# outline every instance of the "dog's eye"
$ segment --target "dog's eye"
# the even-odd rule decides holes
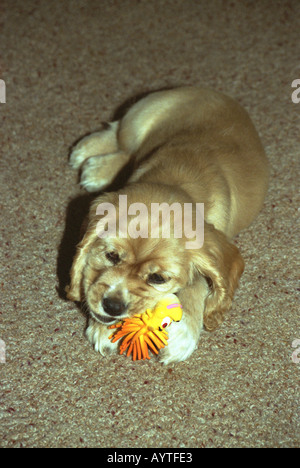
[[[212,291],[213,287],[213,282],[211,278],[207,277],[205,277],[207,284],[210,290],[211,289]]]
[[[154,284],[162,284],[166,282],[166,281],[162,275],[155,273],[148,275],[148,282]]]
[[[115,265],[119,263],[120,261],[120,257],[118,253],[114,252],[109,252],[105,255],[107,259],[108,260]]]

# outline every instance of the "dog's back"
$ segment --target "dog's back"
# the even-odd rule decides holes
[[[131,153],[136,160],[136,171],[130,181],[165,183],[177,184],[186,190],[194,202],[204,202],[206,206],[206,220],[231,237],[250,224],[261,209],[267,188],[268,180],[268,163],[258,135],[246,111],[234,100],[220,93],[205,88],[185,87],[151,94],[134,105],[121,121],[119,132],[119,145],[125,151]]]

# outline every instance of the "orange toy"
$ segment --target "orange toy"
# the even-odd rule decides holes
[[[133,360],[150,359],[148,346],[153,353],[158,354],[159,350],[165,347],[168,343],[168,334],[165,329],[174,321],[180,321],[182,317],[182,307],[177,296],[173,294],[170,294],[162,300],[158,302],[154,309],[147,309],[144,314],[137,314],[113,325],[109,326],[110,329],[116,329],[118,330],[109,337],[113,343],[122,338],[124,338],[120,346],[120,354],[123,354],[127,349],[127,356],[133,354]]]

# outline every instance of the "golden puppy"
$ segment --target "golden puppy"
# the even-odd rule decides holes
[[[86,232],[78,247],[71,271],[71,285],[66,289],[70,300],[86,302],[90,313],[90,320],[86,335],[97,351],[104,355],[117,351],[117,343],[113,344],[108,340],[108,325],[126,316],[141,312],[152,306],[167,293],[176,293],[182,302],[184,314],[181,322],[170,325],[168,346],[160,352],[160,359],[165,363],[180,361],[189,357],[197,345],[203,324],[209,330],[213,330],[222,322],[224,313],[230,309],[235,290],[244,267],[244,263],[237,247],[229,240],[253,221],[262,206],[268,184],[268,163],[257,133],[247,113],[231,98],[211,90],[195,87],[184,87],[150,94],[134,104],[121,120],[109,124],[108,128],[83,138],[75,147],[69,160],[73,168],[81,168],[81,184],[90,192],[106,189],[125,166],[132,166],[132,175],[122,190],[103,194],[91,205]]]

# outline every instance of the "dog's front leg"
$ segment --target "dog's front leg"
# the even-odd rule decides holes
[[[206,298],[209,293],[209,288],[206,280],[204,277],[200,277],[192,286],[189,286],[182,290],[177,294],[182,304],[183,312],[183,316],[180,322],[172,322],[167,331],[169,335],[168,344],[165,348],[160,351],[159,356],[160,361],[164,364],[169,364],[173,362],[185,361],[193,352],[196,348],[198,343],[201,331],[203,327],[203,316]]]
[[[100,353],[104,357],[114,353],[118,353],[118,343],[113,343],[107,338],[114,332],[108,328],[108,326],[97,322],[90,317],[88,326],[85,333],[89,341],[93,346],[95,350]]]

